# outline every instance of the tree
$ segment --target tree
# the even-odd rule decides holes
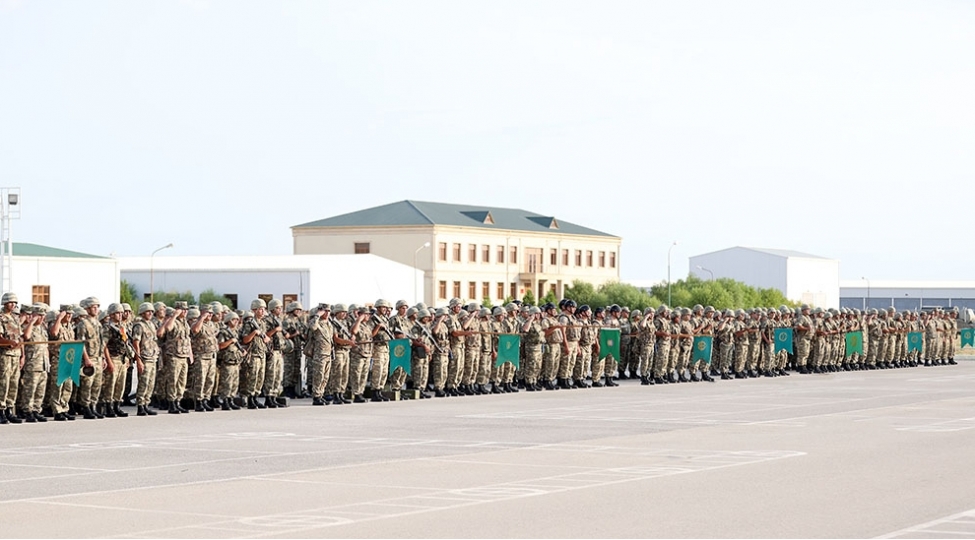
[[[482,301],[482,306],[487,308],[490,309],[494,306],[492,304],[489,296],[485,296]]]
[[[524,295],[521,302],[525,305],[532,306],[536,305],[535,297],[531,289],[528,289]]]
[[[138,306],[142,301],[139,297],[138,291],[133,284],[128,282],[125,280],[121,280],[120,285],[120,303],[127,303],[135,310],[137,310]]]
[[[554,290],[550,289],[546,295],[539,301],[543,304],[548,303],[557,304],[559,299],[557,297]]]
[[[215,301],[220,303],[228,307],[232,307],[230,300],[225,296],[216,294],[213,288],[208,288],[200,293],[200,305],[211,303]]]
[[[166,292],[162,291],[158,291],[153,294],[154,302],[162,302],[171,307],[175,301],[185,301],[189,304],[196,304],[195,298],[191,291],[186,291],[182,292],[172,291]]]
[[[596,288],[590,283],[576,281],[565,289],[565,297],[573,299],[579,304],[587,304],[594,307],[616,304],[634,309],[644,309],[648,307],[656,307],[663,303],[670,297],[672,306],[711,305],[717,309],[790,306],[795,307],[796,303],[789,301],[778,289],[757,289],[741,282],[726,278],[716,280],[704,281],[694,276],[690,276],[685,280],[680,280],[671,284],[669,291],[666,283],[652,287],[649,292],[631,285],[615,282],[608,282]]]

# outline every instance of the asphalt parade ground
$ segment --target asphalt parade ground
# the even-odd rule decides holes
[[[621,387],[317,407],[302,399],[286,409],[223,412],[0,426],[0,537],[232,538],[321,537],[860,537],[962,538],[975,536],[975,359],[965,358],[958,365],[642,387],[638,381],[621,381]]]

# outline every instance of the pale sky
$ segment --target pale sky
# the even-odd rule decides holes
[[[796,250],[839,259],[842,279],[972,279],[970,202],[975,179],[975,1],[951,1],[478,2],[30,1],[0,0],[0,185],[22,188],[22,219],[13,223],[13,239],[102,255],[143,256],[172,241],[176,246],[160,255],[242,255],[291,253],[291,225],[404,199],[522,208],[622,236],[622,279],[665,278],[668,248],[674,240],[673,278],[686,276],[689,256],[739,245]]]

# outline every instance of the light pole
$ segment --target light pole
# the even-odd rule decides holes
[[[868,307],[871,294],[870,293],[870,281],[869,279],[865,277],[861,277],[861,279],[866,281],[867,283],[867,296],[864,302],[864,309],[865,311]]]
[[[431,243],[427,242],[415,250],[414,257],[414,298],[415,302],[419,302],[418,297],[417,286],[415,278],[415,273],[418,269],[417,258],[418,252],[425,248],[430,247]]]
[[[154,259],[154,255],[158,252],[162,250],[174,247],[174,243],[170,243],[153,251],[150,257],[150,303],[154,302],[154,265],[153,263]]]
[[[713,271],[710,270],[699,265],[695,267],[700,270],[708,272],[710,275],[710,280],[714,282],[714,275]]]
[[[678,241],[675,240],[671,245],[668,251],[668,271],[667,275],[668,289],[668,306],[672,306],[671,281],[671,254],[673,247],[678,246]]]

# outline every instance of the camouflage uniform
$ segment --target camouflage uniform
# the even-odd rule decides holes
[[[36,418],[41,412],[47,379],[47,374],[50,368],[48,345],[43,344],[39,345],[25,345],[24,350],[25,359],[19,394],[18,410]],[[49,340],[43,321],[39,321],[31,328],[30,341],[35,342],[45,342]]]
[[[310,352],[310,368],[312,397],[317,400],[321,400],[324,396],[330,380],[332,361],[333,339],[333,327],[327,318],[316,317],[309,325],[307,335],[308,345]]]
[[[131,340],[139,346],[139,358],[143,365],[143,371],[137,375],[138,383],[136,395],[136,402],[138,406],[147,406],[153,393],[156,381],[156,374],[160,352],[156,335],[157,327],[150,321],[140,319],[133,324]]]
[[[215,390],[216,374],[216,355],[218,348],[218,343],[217,339],[218,325],[211,320],[202,322],[198,332],[193,333],[191,327],[191,340],[194,362],[190,369],[194,374],[191,395],[196,402],[210,400]]]

